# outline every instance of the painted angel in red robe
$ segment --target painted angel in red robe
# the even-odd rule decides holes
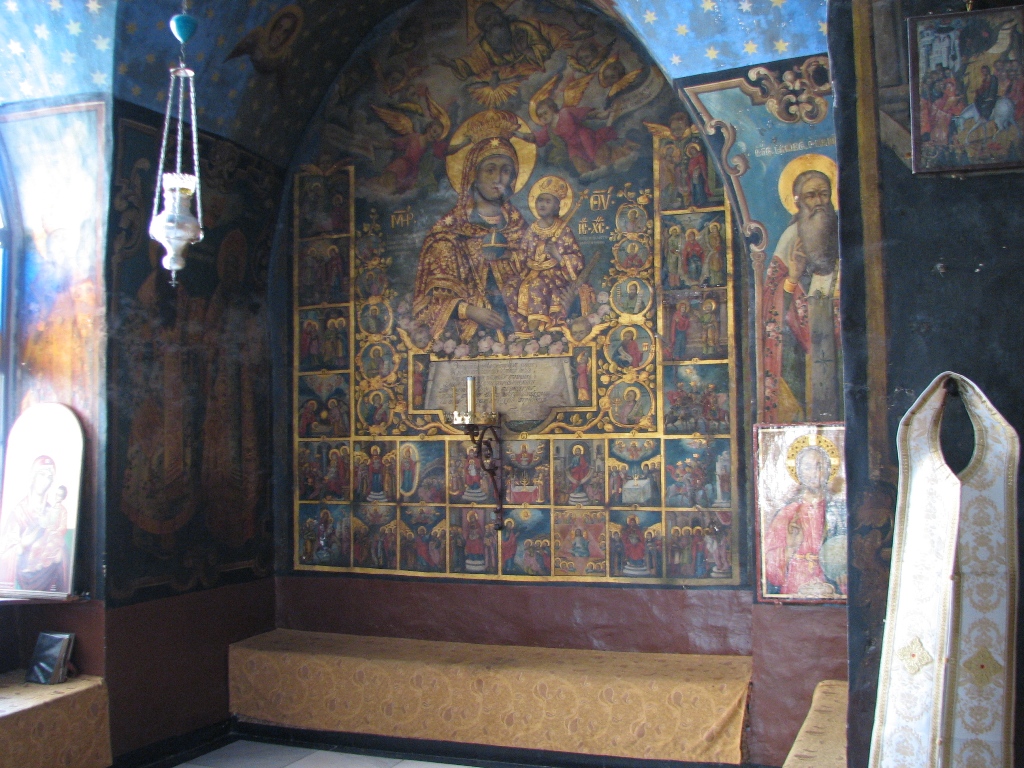
[[[556,100],[561,74],[557,74],[536,92],[530,102],[530,117],[539,126],[532,135],[538,146],[542,147],[558,138],[563,142],[570,162],[577,172],[582,174],[608,164],[611,160],[607,147],[608,143],[618,137],[616,131],[610,126],[594,129],[585,124],[588,119],[603,116],[591,108],[579,105],[587,88],[596,75],[592,73],[574,79],[561,89],[562,107]]]
[[[432,154],[439,161],[443,161],[448,150],[445,140],[451,130],[451,120],[446,110],[430,97],[429,93],[425,88],[422,93],[426,102],[429,118],[421,131],[417,131],[409,113],[395,109],[370,105],[373,111],[398,137],[390,140],[390,146],[394,152],[393,158],[385,168],[381,176],[382,184],[394,193],[400,194],[410,190],[416,183],[419,177],[421,164],[425,156]]]

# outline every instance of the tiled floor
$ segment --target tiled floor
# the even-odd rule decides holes
[[[392,759],[367,755],[309,749],[250,741],[239,740],[182,764],[178,768],[445,768],[445,764],[408,760]]]

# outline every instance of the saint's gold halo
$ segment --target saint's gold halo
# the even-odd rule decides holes
[[[517,154],[518,162],[518,175],[512,192],[519,192],[526,184],[534,168],[536,160],[537,148],[535,144],[514,136],[510,137],[505,134],[501,134],[503,138],[508,138]],[[453,188],[460,194],[464,192],[461,188],[464,167],[468,157],[475,144],[471,144],[446,158],[446,171]],[[487,132],[484,128],[489,121],[493,121],[492,111],[488,110],[472,116],[457,128],[451,139],[451,145],[457,145],[466,138],[467,134],[474,135]],[[518,129],[520,133],[532,133],[531,129],[521,117],[515,116],[519,124]],[[477,143],[495,136],[486,137],[477,135]]]
[[[528,196],[529,207],[534,216],[539,219],[535,205],[537,197],[545,192],[541,190],[542,183],[549,179],[556,179],[563,181],[560,177],[552,176],[545,176],[538,180],[533,186]],[[572,187],[566,181],[566,187],[568,192],[565,198],[560,200],[558,215],[560,218],[564,217],[571,207],[574,200],[574,193]]]
[[[822,450],[828,456],[830,465],[827,482],[831,482],[838,471],[841,459],[838,449],[834,442],[819,435],[804,435],[795,439],[788,449],[786,455],[786,467],[789,474],[795,482],[800,483],[796,467],[797,459],[800,453],[809,448],[816,448]]]
[[[636,393],[638,402],[642,402],[642,393],[639,387],[635,385],[631,386],[627,386],[623,391],[623,399],[625,399],[625,395],[630,391],[634,391]]]
[[[832,204],[838,211],[838,172],[836,162],[829,157],[819,154],[811,153],[798,156],[789,162],[785,167],[779,177],[778,188],[780,200],[786,209],[792,214],[797,214],[798,208],[793,193],[793,184],[797,176],[807,170],[815,170],[825,174],[830,179]]]

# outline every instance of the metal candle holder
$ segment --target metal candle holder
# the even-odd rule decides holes
[[[495,514],[496,518],[495,529],[499,531],[505,527],[503,457],[501,433],[501,416],[498,412],[481,413],[453,411],[445,414],[446,423],[462,429],[469,438],[476,451],[482,468],[488,475],[496,497]]]

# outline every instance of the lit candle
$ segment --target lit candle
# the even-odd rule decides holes
[[[475,376],[467,376],[467,412],[472,415],[475,411]]]
[[[496,413],[495,402],[496,404],[496,386],[492,385],[491,391],[490,412],[492,414]]]

